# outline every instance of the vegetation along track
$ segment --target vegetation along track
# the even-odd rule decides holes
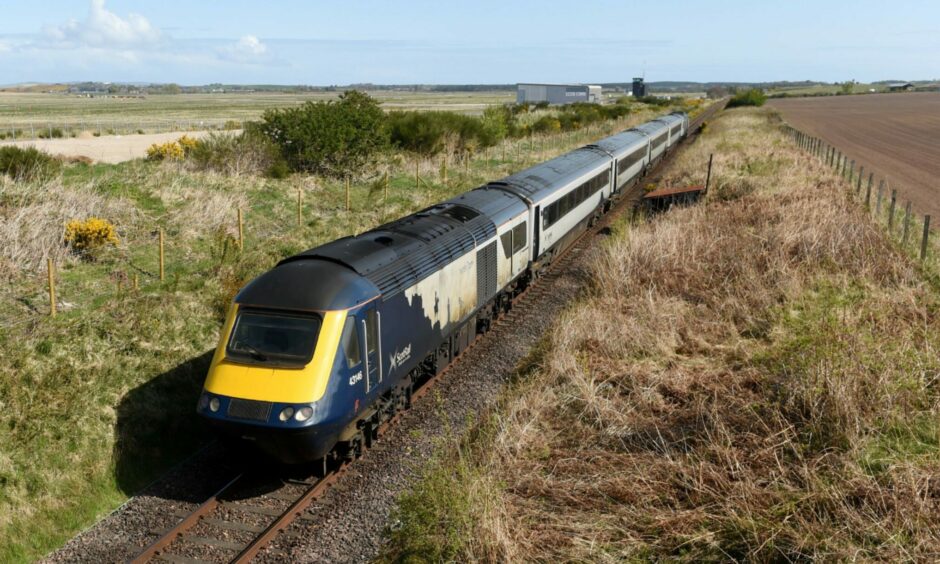
[[[225,481],[225,485],[163,533],[142,552],[133,558],[132,562],[166,561],[175,562],[202,562],[209,558],[214,561],[249,562],[296,520],[313,520],[306,510],[356,465],[352,462],[347,462],[325,472],[315,473],[308,468],[281,475],[273,475],[270,471],[238,469]],[[497,320],[491,331],[476,338],[468,351],[483,340],[501,340],[523,323],[519,316],[553,291],[552,281],[567,271],[572,260],[593,243],[595,235],[606,232],[614,220],[637,201],[644,191],[638,181],[614,209],[603,217],[569,246],[533,284],[515,298],[511,311]],[[415,392],[413,401],[419,401],[466,355],[466,350],[439,374],[423,383]],[[694,138],[702,124],[724,107],[725,101],[713,105],[690,123],[690,134],[684,143]],[[654,176],[669,163],[677,152],[673,151],[661,160],[651,172]],[[379,429],[378,436],[382,436],[403,416],[399,414]],[[212,536],[206,535],[204,531],[212,531]]]

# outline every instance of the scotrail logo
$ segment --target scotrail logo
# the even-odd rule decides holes
[[[410,343],[400,351],[397,350],[390,355],[390,363],[389,372],[394,371],[399,366],[410,358],[412,345]]]

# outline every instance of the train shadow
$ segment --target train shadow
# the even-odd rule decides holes
[[[211,441],[211,433],[194,411],[214,351],[210,350],[179,365],[151,379],[126,393],[118,406],[113,453],[115,479],[122,492],[129,495],[135,494],[180,462]]]
[[[128,495],[144,494],[164,499],[200,503],[233,475],[245,473],[246,477],[231,499],[255,497],[277,489],[287,480],[310,480],[316,471],[313,465],[286,466],[279,464],[243,442],[235,443],[218,439],[196,413],[196,405],[215,350],[209,350],[155,377],[126,393],[118,406],[113,455],[115,480],[121,491]]]

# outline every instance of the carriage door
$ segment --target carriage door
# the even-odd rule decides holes
[[[365,353],[364,357],[366,361],[364,369],[365,373],[367,393],[373,390],[382,379],[381,352],[380,329],[380,315],[377,311],[375,305],[371,305],[364,311],[361,322],[361,328],[365,344],[364,349]]]
[[[534,262],[538,259],[540,252],[540,233],[542,228],[543,222],[541,215],[541,206],[536,206],[534,211],[533,232],[533,237],[532,260]]]

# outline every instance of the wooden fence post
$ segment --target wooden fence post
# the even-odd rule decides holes
[[[867,193],[870,194],[873,186],[874,173],[870,172],[868,181],[867,186]]]
[[[242,211],[239,207],[237,211],[238,231],[238,238],[239,250],[244,250],[244,241],[243,218]]]
[[[415,187],[417,190],[420,186],[419,165],[419,163],[417,157],[415,159]]]
[[[860,166],[859,173],[857,181],[857,186],[856,190],[857,194],[860,194],[861,187],[862,183],[862,179],[864,175],[864,166]]]
[[[897,193],[897,189],[892,189],[890,202],[889,209],[889,230],[893,229],[896,204]]]
[[[386,205],[387,203],[389,191],[389,174],[388,170],[386,170],[384,176],[384,198]]]
[[[165,239],[164,230],[161,228],[159,231],[159,277],[160,281],[165,281],[165,262],[164,245]]]
[[[448,178],[447,175],[447,158],[445,153],[442,157],[442,169],[441,167],[442,184],[447,185]]]
[[[298,227],[302,226],[302,189],[298,189],[297,200],[297,219]]]
[[[873,184],[872,185],[873,175],[869,177],[869,182],[867,186],[865,201],[866,208],[870,208],[870,203]]]
[[[350,193],[351,189],[350,185],[351,181],[349,176],[347,175],[345,179],[345,209],[347,212],[350,211]]]
[[[133,288],[134,292],[139,291],[139,274],[135,273],[133,279]]]
[[[931,215],[925,215],[924,220],[924,225],[922,238],[921,247],[920,257],[922,261],[926,258],[929,233]]]
[[[55,317],[57,313],[57,309],[55,287],[55,281],[54,264],[52,258],[47,258],[47,267],[48,289],[50,305],[50,316]]]
[[[850,164],[848,181],[849,181],[850,186],[853,181],[854,181],[855,165],[855,160],[852,160]]]
[[[713,152],[709,157],[706,180],[705,185],[704,192],[707,193],[710,185],[710,180],[712,172],[713,158]]]
[[[876,216],[880,218],[880,211],[882,206],[883,194],[884,194],[885,182],[883,178],[879,184],[878,192],[877,195]]]
[[[845,176],[848,164],[848,159],[847,155],[843,155],[842,161],[842,165],[840,173],[840,176],[844,178]]]
[[[905,207],[905,214],[903,228],[902,241],[902,245],[906,245],[908,240],[910,220],[911,220],[912,205],[910,201],[908,201]]]

